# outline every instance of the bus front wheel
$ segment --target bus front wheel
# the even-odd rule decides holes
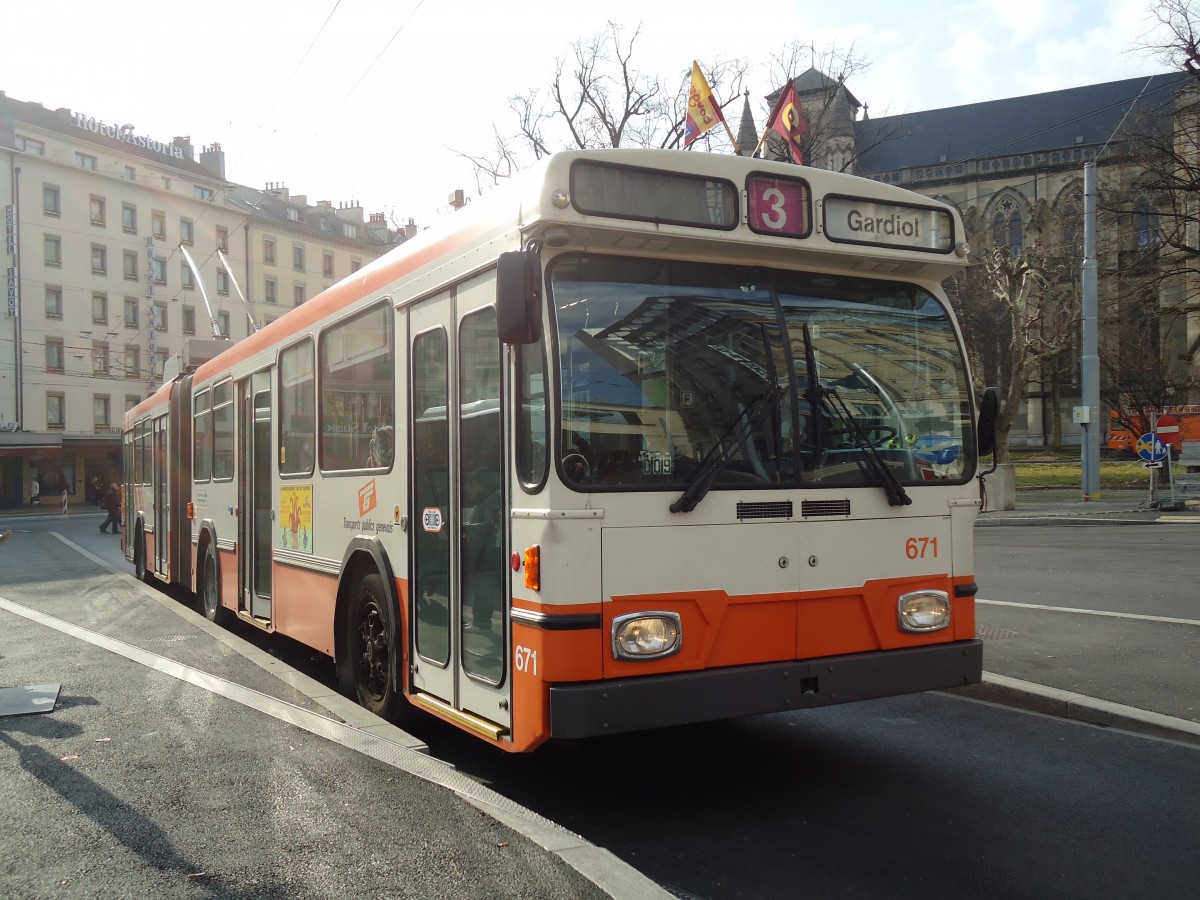
[[[358,703],[371,712],[389,721],[397,721],[406,702],[397,687],[393,674],[400,661],[400,655],[391,636],[397,633],[392,606],[382,578],[374,571],[360,578],[354,589],[349,612],[347,665]]]

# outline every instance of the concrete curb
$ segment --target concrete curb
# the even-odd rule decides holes
[[[981,683],[943,692],[978,701],[998,704],[1104,727],[1114,728],[1155,737],[1171,739],[1200,746],[1200,723],[1136,708],[985,671]]]

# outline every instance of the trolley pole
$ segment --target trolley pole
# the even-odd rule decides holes
[[[1099,449],[1101,425],[1098,344],[1098,317],[1096,240],[1097,226],[1097,179],[1095,162],[1089,162],[1084,165],[1084,257],[1082,268],[1081,401],[1089,412],[1087,423],[1083,425],[1082,460],[1082,493],[1085,501],[1099,498]]]

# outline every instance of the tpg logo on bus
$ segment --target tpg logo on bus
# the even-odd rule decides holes
[[[853,243],[943,251],[951,251],[953,244],[953,230],[951,217],[947,211],[934,208],[878,203],[859,198],[828,196],[823,203],[825,233],[830,240]]]
[[[359,512],[360,517],[365,515],[375,509],[377,502],[376,485],[376,481],[373,479],[358,490]]]

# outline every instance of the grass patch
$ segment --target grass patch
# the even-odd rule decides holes
[[[1017,488],[1057,488],[1080,487],[1082,480],[1082,466],[1079,451],[1056,453],[1044,448],[1010,450],[1010,457],[1015,469]],[[1149,488],[1149,470],[1145,469],[1139,460],[1130,456],[1102,457],[1100,461],[1100,486],[1110,488]]]

